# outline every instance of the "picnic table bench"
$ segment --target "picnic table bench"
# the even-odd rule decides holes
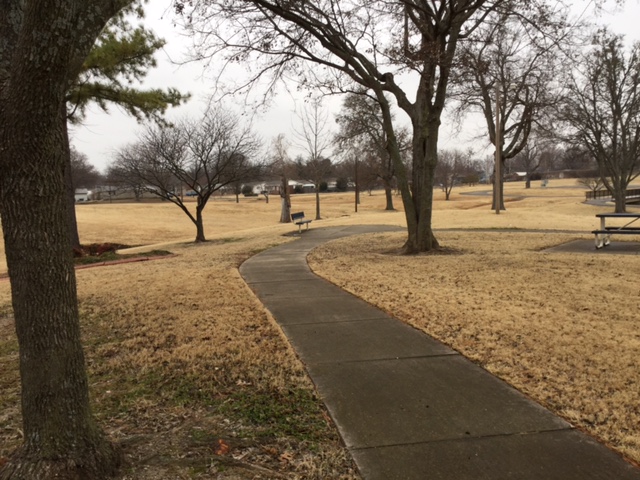
[[[597,250],[610,244],[610,238],[612,234],[621,235],[640,235],[640,223],[635,225],[633,224],[640,219],[640,213],[600,213],[595,216],[600,219],[600,228],[591,232],[595,235],[595,246]],[[628,222],[622,226],[616,225],[607,225],[607,219],[622,219]]]
[[[309,226],[309,224],[313,221],[305,218],[305,216],[304,212],[297,212],[291,214],[291,218],[292,222],[299,226],[299,233],[301,233],[301,227],[302,225],[306,225],[306,229],[308,230]]]

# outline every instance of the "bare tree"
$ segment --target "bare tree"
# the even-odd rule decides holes
[[[115,172],[122,172],[127,178],[135,179],[149,192],[178,206],[196,226],[196,242],[206,241],[202,213],[212,194],[239,179],[245,179],[255,177],[261,167],[255,160],[259,147],[259,142],[249,127],[242,125],[237,117],[223,110],[213,110],[200,121],[184,121],[172,127],[149,126],[142,135],[139,142],[119,150],[114,164]],[[181,194],[181,187],[187,188],[196,200],[195,212],[191,213],[190,204],[186,202]]]
[[[139,154],[136,152],[138,145],[131,145],[120,149],[117,153],[117,159],[107,166],[107,170],[106,177],[109,184],[115,186],[124,191],[129,191],[133,193],[136,202],[141,201],[142,197],[146,190],[146,186],[140,176],[136,174],[136,169],[132,168],[130,163],[135,161]]]
[[[239,203],[239,197],[242,192],[242,188],[244,184],[243,180],[239,179],[237,179],[231,183],[231,190],[235,198],[236,203]]]
[[[289,180],[294,169],[294,165],[289,156],[287,142],[284,134],[279,134],[272,142],[271,163],[270,170],[280,178],[280,188],[281,206],[280,223],[291,223],[291,203],[289,187]]]
[[[596,172],[598,168],[596,163],[588,150],[584,146],[576,145],[569,145],[561,151],[560,159],[561,163],[560,167],[566,169],[577,171],[594,171],[589,175],[593,176],[597,176]]]
[[[604,185],[603,179],[600,177],[594,177],[587,176],[583,177],[579,177],[576,182],[577,184],[586,188],[590,191],[594,193],[602,189]]]
[[[513,162],[514,169],[520,169],[524,171],[526,175],[525,180],[525,188],[529,189],[531,186],[531,180],[534,173],[539,169],[541,162],[541,157],[540,153],[541,148],[539,144],[536,140],[530,140],[523,148],[513,159],[512,164]]]
[[[352,147],[348,147],[341,152],[342,160],[339,167],[339,172],[352,183],[357,190],[357,203],[360,204],[359,194],[363,191],[367,191],[371,197],[373,189],[380,187],[380,179],[378,175],[379,157],[376,153],[370,150],[366,150],[360,151]]]
[[[559,99],[559,90],[554,86],[558,78],[561,40],[566,41],[568,26],[565,21],[565,14],[548,8],[537,9],[525,4],[512,7],[521,9],[494,12],[474,33],[473,41],[465,42],[459,52],[459,67],[454,74],[454,93],[458,102],[458,114],[470,111],[480,111],[484,117],[490,142],[496,146],[496,135],[500,135],[500,152],[496,157],[502,160],[499,192],[494,192],[492,210],[496,210],[496,201],[500,202],[500,210],[504,210],[503,183],[506,162],[520,153],[528,143],[533,126]],[[496,125],[496,109],[499,109],[500,124]]]
[[[351,93],[344,99],[342,112],[335,117],[340,129],[336,139],[343,151],[348,151],[349,155],[357,158],[359,166],[366,167],[361,169],[359,177],[368,180],[370,186],[378,177],[382,182],[385,190],[386,210],[394,210],[392,190],[395,176],[395,167],[391,156],[388,151],[388,142],[380,107],[376,99],[364,93]],[[408,132],[404,129],[398,129],[397,135],[401,139],[402,150],[408,150],[410,146],[408,139]],[[367,174],[374,174],[374,179],[367,178]]]
[[[640,174],[640,43],[635,43],[629,50],[625,50],[621,37],[604,30],[598,33],[594,39],[595,46],[590,52],[586,53],[567,80],[570,92],[560,116],[570,127],[574,142],[587,148],[598,164],[604,185],[613,194],[615,201],[615,212],[626,212],[626,191],[630,182]]]
[[[326,156],[332,144],[332,135],[330,129],[328,113],[323,109],[320,100],[315,100],[297,116],[297,121],[293,129],[298,147],[306,153],[306,159],[303,165],[299,165],[299,173],[315,185],[316,207],[316,220],[320,220],[320,185],[329,173],[332,167],[332,163]]]
[[[408,232],[404,253],[415,253],[439,247],[431,226],[434,173],[437,161],[437,145],[442,113],[445,107],[449,80],[458,44],[484,22],[488,14],[511,4],[510,0],[465,0],[422,2],[412,0],[392,1],[381,4],[359,0],[321,0],[314,2],[282,2],[278,0],[221,0],[215,1],[178,2],[177,8],[190,20],[189,27],[194,34],[199,59],[221,54],[231,62],[235,61],[255,66],[251,78],[244,87],[254,86],[258,79],[270,76],[269,87],[274,88],[276,81],[287,75],[294,75],[306,85],[319,85],[331,91],[353,90],[353,84],[370,92],[379,102],[389,147],[403,200]],[[410,119],[413,139],[411,173],[403,164],[398,140],[391,113],[391,105],[384,93],[389,93]],[[414,74],[417,81],[404,88],[396,76],[401,73]],[[544,2],[535,0],[529,4]]]
[[[71,170],[72,189],[79,188],[92,188],[99,184],[103,179],[102,175],[89,161],[88,157],[71,146],[70,164]]]
[[[470,160],[472,152],[468,151],[464,152],[456,149],[457,150],[444,150],[439,153],[439,160],[435,175],[436,181],[445,194],[445,200],[449,200],[452,189],[456,184],[460,182],[469,169]]]

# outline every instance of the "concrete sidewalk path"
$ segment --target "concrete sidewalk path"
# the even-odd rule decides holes
[[[302,234],[300,240],[266,250],[246,261],[240,268],[241,275],[279,323],[304,364],[365,480],[496,480],[505,479],[528,480],[640,480],[640,471],[613,452],[446,346],[313,274],[306,263],[306,253],[321,243],[344,236],[393,229],[379,226],[353,226],[313,229]]]

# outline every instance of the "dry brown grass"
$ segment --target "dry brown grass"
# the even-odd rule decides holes
[[[78,271],[79,298],[93,400],[98,418],[112,437],[125,443],[131,466],[124,478],[189,478],[214,478],[221,471],[232,472],[240,478],[276,478],[280,470],[292,478],[355,478],[350,461],[326,418],[300,363],[284,341],[279,330],[239,276],[236,268],[247,255],[286,240],[282,237],[245,239],[224,243],[176,247],[177,257],[159,261]],[[17,371],[4,390],[1,423],[4,429],[2,455],[19,439]],[[14,344],[3,358],[2,370],[15,366],[17,356]],[[220,440],[232,448],[226,455],[214,455]],[[1,336],[6,343],[10,327],[6,321]]]
[[[357,478],[349,459],[327,419],[300,364],[277,327],[240,278],[236,266],[254,252],[290,239],[281,236],[294,228],[279,224],[279,198],[267,203],[262,199],[216,199],[206,208],[205,227],[209,243],[197,246],[189,243],[196,231],[178,207],[167,204],[96,204],[77,207],[82,242],[114,242],[138,245],[161,244],[179,256],[170,259],[83,270],[77,274],[84,336],[96,414],[111,436],[123,442],[131,464],[123,479],[201,478]],[[637,258],[538,253],[539,249],[580,235],[514,233],[498,235],[471,231],[439,233],[444,245],[461,250],[461,255],[401,257],[380,253],[401,246],[402,234],[355,238],[332,243],[312,255],[314,266],[325,276],[390,311],[398,317],[426,329],[576,423],[585,426],[634,459],[640,459],[637,402],[637,360],[640,340],[637,333],[638,289],[632,284],[639,267]],[[489,195],[463,195],[456,189],[449,203],[436,194],[435,228],[491,229],[496,228],[571,230],[588,233],[595,225],[594,213],[611,209],[581,204],[585,193],[573,187],[574,181],[553,182],[547,190],[535,185],[528,193],[518,184],[507,184],[507,194],[533,196],[508,202],[508,211],[497,217],[489,211]],[[17,347],[11,319],[9,283],[0,281],[0,458],[19,442]],[[353,213],[352,195],[328,194],[322,198],[323,220],[310,228],[346,224],[404,224],[403,212],[383,212],[384,196],[364,194],[357,214]],[[293,209],[314,217],[313,195],[293,196]],[[481,186],[464,190],[487,191],[489,187]],[[381,278],[376,282],[360,282],[365,278]],[[225,454],[220,441],[232,448]],[[616,278],[614,270],[626,272]]]
[[[251,478],[348,479],[358,478],[351,462],[299,362],[270,317],[239,276],[237,267],[249,255],[292,238],[279,235],[283,231],[291,231],[291,226],[276,226],[271,234],[246,236],[242,234],[201,245],[179,244],[171,248],[178,256],[169,259],[77,271],[79,301],[93,401],[98,418],[112,437],[123,443],[130,464],[122,479],[209,478]],[[8,282],[0,282],[0,384],[0,459],[20,442],[20,429],[17,351],[10,311]],[[135,243],[161,239],[145,231],[139,236],[118,231],[117,237],[100,237]],[[156,206],[145,205],[137,208],[138,216],[144,210],[156,212]],[[135,219],[128,219],[129,225],[141,225]],[[114,215],[112,219],[122,222],[122,216]],[[160,221],[156,231],[162,231],[164,224]]]
[[[640,412],[638,406],[639,383],[637,370],[640,353],[640,290],[637,281],[640,275],[640,257],[611,255],[544,253],[542,249],[575,239],[576,235],[557,234],[456,232],[438,234],[439,239],[454,254],[401,257],[389,253],[403,243],[404,234],[379,234],[336,240],[313,251],[309,259],[314,271],[347,290],[444,342],[573,423],[601,439],[633,460],[640,461]]]

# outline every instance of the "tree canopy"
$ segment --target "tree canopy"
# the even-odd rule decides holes
[[[178,106],[189,98],[189,94],[183,94],[174,88],[160,89],[146,89],[131,85],[143,81],[150,69],[156,66],[155,54],[165,45],[165,41],[157,38],[153,32],[141,26],[134,28],[123,19],[116,19],[101,34],[96,43],[83,63],[81,71],[72,81],[66,97],[68,108],[68,119],[74,123],[80,123],[84,117],[88,105],[95,102],[103,111],[108,111],[110,105],[116,105],[138,120],[147,119],[162,121],[162,117],[168,106]]]
[[[71,79],[66,97],[67,119],[72,123],[81,123],[90,104],[94,103],[107,113],[110,105],[115,105],[138,120],[149,119],[162,124],[166,123],[163,116],[168,106],[177,106],[188,100],[189,95],[181,93],[176,89],[146,89],[132,85],[143,81],[150,69],[156,66],[155,53],[166,44],[152,32],[140,26],[133,29],[125,13],[131,14],[130,8],[113,18],[103,31],[82,65],[79,74]],[[67,179],[70,240],[72,248],[80,248],[80,242],[75,213],[75,199],[73,182],[68,172]],[[143,12],[138,8],[140,17]],[[67,146],[69,156],[71,150]]]
[[[149,125],[142,134],[139,141],[119,150],[110,169],[110,177],[120,182],[153,194],[178,206],[196,226],[196,242],[206,241],[202,213],[213,193],[239,180],[248,180],[257,176],[262,166],[258,158],[260,142],[249,125],[244,125],[236,115],[224,110],[211,110],[202,120],[185,120],[171,126]],[[191,202],[186,202],[183,195],[183,188],[196,199],[195,212],[190,211]]]
[[[562,91],[558,86],[561,69],[567,64],[564,49],[570,49],[574,27],[568,22],[566,9],[561,5],[533,4],[519,15],[517,11],[492,11],[473,33],[470,40],[462,44],[457,56],[457,66],[452,75],[452,95],[456,102],[456,112],[459,116],[474,111],[482,114],[490,143],[496,146],[496,136],[501,135],[499,158],[503,164],[518,155],[528,143],[534,126],[543,121],[560,99]],[[494,196],[493,211],[497,199],[500,209],[504,210],[501,180],[498,194]],[[496,124],[497,108],[499,112],[500,123]]]
[[[626,50],[621,37],[603,29],[595,36],[593,48],[582,57],[580,64],[566,77],[569,93],[559,115],[569,127],[571,136],[575,143],[586,148],[598,164],[604,185],[614,194],[616,212],[626,212],[626,189],[630,182],[638,176],[640,163],[640,43],[635,43]]]
[[[253,66],[247,87],[264,77],[270,77],[272,88],[278,78],[294,76],[304,85],[313,85],[328,91],[351,91],[364,88],[379,102],[389,147],[404,205],[408,231],[404,251],[410,254],[438,247],[431,225],[434,173],[437,162],[437,143],[450,77],[459,43],[469,37],[492,11],[508,11],[515,3],[507,0],[402,1],[378,2],[323,0],[316,2],[283,2],[279,0],[221,1],[178,2],[178,10],[187,16],[196,41],[196,51],[200,59],[222,54],[229,61]],[[390,96],[411,121],[413,158],[410,176],[402,161],[390,101],[385,94]],[[402,82],[407,75],[414,78],[416,82]],[[521,7],[526,9],[540,0]]]

